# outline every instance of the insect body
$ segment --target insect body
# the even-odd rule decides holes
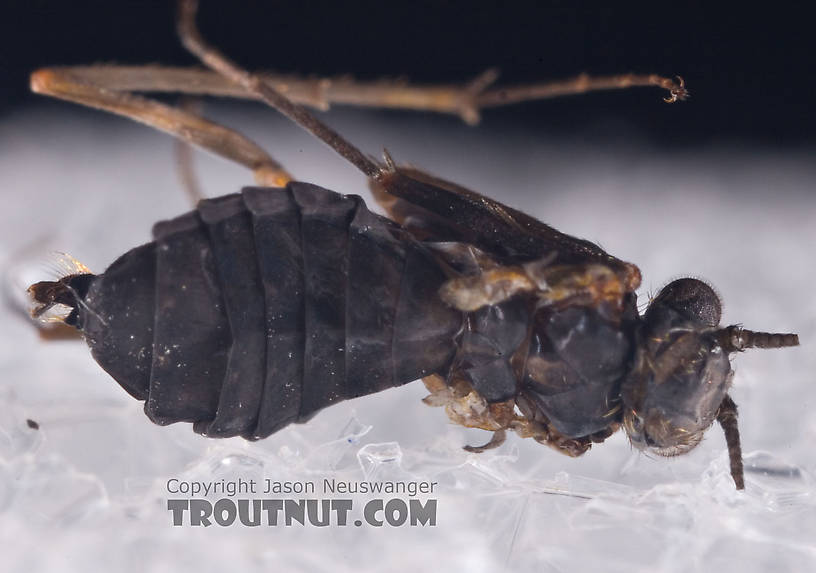
[[[330,145],[370,177],[374,192],[392,219],[372,214],[359,197],[343,196],[310,184],[294,182],[270,159],[246,144],[226,148],[213,125],[177,111],[160,119],[180,122],[173,133],[252,166],[259,180],[285,184],[245,189],[239,194],[201,201],[195,211],[155,226],[154,241],[127,252],[101,275],[81,272],[30,287],[40,314],[58,303],[71,309],[64,321],[82,330],[96,360],[133,396],[145,402],[145,412],[155,423],[192,422],[196,431],[214,437],[264,438],[289,423],[305,421],[324,406],[423,378],[431,393],[425,402],[444,407],[454,422],[495,432],[492,441],[474,451],[498,445],[510,429],[575,457],[623,427],[634,446],[664,455],[680,454],[694,447],[716,418],[725,430],[735,485],[744,487],[735,406],[727,394],[732,378],[729,354],[749,348],[798,345],[797,335],[756,333],[736,326],[720,327],[720,300],[708,285],[695,279],[678,279],[663,289],[641,317],[636,304],[641,271],[589,242],[566,235],[525,214],[459,186],[413,169],[397,167],[386,153],[385,165],[377,164],[257,76],[245,72],[203,42],[193,24],[194,4],[182,1],[181,32],[186,45],[220,75],[278,109]],[[137,106],[141,99],[121,99],[49,70],[33,75],[35,89],[147,121],[156,108]]]

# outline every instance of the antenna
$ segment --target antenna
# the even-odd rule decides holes
[[[725,350],[729,352],[740,352],[750,348],[765,348],[769,349],[776,348],[790,347],[799,345],[799,339],[797,334],[787,333],[776,333],[758,332],[745,329],[738,325],[733,325],[717,331],[720,346]]]

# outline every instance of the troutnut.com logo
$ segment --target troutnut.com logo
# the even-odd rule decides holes
[[[434,494],[437,482],[415,481],[344,481],[325,479],[320,482],[322,497],[317,497],[317,483],[312,481],[276,481],[266,478],[261,484],[255,480],[188,481],[172,478],[166,484],[167,492],[175,497],[167,498],[167,509],[171,512],[173,526],[315,526],[319,527],[334,526],[436,526],[437,499],[424,497]],[[281,494],[304,497],[280,497]]]

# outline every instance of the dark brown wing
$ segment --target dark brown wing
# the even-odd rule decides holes
[[[395,167],[374,183],[372,191],[375,197],[394,219],[422,240],[464,242],[497,256],[505,265],[549,256],[554,264],[602,263],[629,276],[634,290],[639,282],[639,272],[635,266],[611,256],[594,243],[565,234],[524,213],[478,193],[410,167]]]

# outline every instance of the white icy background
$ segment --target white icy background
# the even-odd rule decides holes
[[[441,569],[476,571],[802,571],[816,568],[816,422],[814,256],[816,240],[813,148],[781,152],[727,144],[679,152],[660,152],[634,135],[600,141],[577,134],[570,142],[496,125],[468,128],[453,119],[404,114],[342,111],[329,116],[331,123],[370,153],[387,146],[398,161],[410,162],[527,211],[566,232],[600,242],[610,253],[639,265],[644,277],[641,301],[676,276],[701,276],[716,286],[725,301],[724,321],[759,330],[799,332],[802,348],[751,351],[737,357],[734,397],[739,406],[747,489],[738,494],[732,486],[722,432],[716,426],[691,454],[672,459],[652,458],[632,450],[621,432],[580,459],[568,459],[537,443],[511,436],[502,448],[480,455],[466,454],[459,446],[484,442],[488,433],[451,426],[442,411],[423,406],[424,387],[417,383],[329,408],[307,425],[290,427],[263,442],[213,441],[194,435],[188,425],[152,426],[136,403],[96,365],[80,341],[44,342],[24,317],[3,304],[0,355],[0,558],[3,571],[192,570],[202,571],[296,569],[313,571],[409,570],[430,563]],[[98,272],[128,249],[148,240],[152,223],[189,209],[176,177],[170,138],[125,121],[58,104],[5,116],[0,124],[0,254],[7,297],[16,298],[26,283],[50,276],[38,263],[49,250],[67,251]],[[437,527],[172,527],[165,488],[167,479],[262,478],[281,480],[423,479],[439,482]],[[260,141],[300,178],[340,192],[367,195],[364,179],[330,152],[270,112],[255,107],[219,108],[209,105],[208,112]],[[230,193],[251,182],[249,172],[198,154],[196,166],[209,196]],[[39,421],[39,432],[26,428],[26,417]]]

